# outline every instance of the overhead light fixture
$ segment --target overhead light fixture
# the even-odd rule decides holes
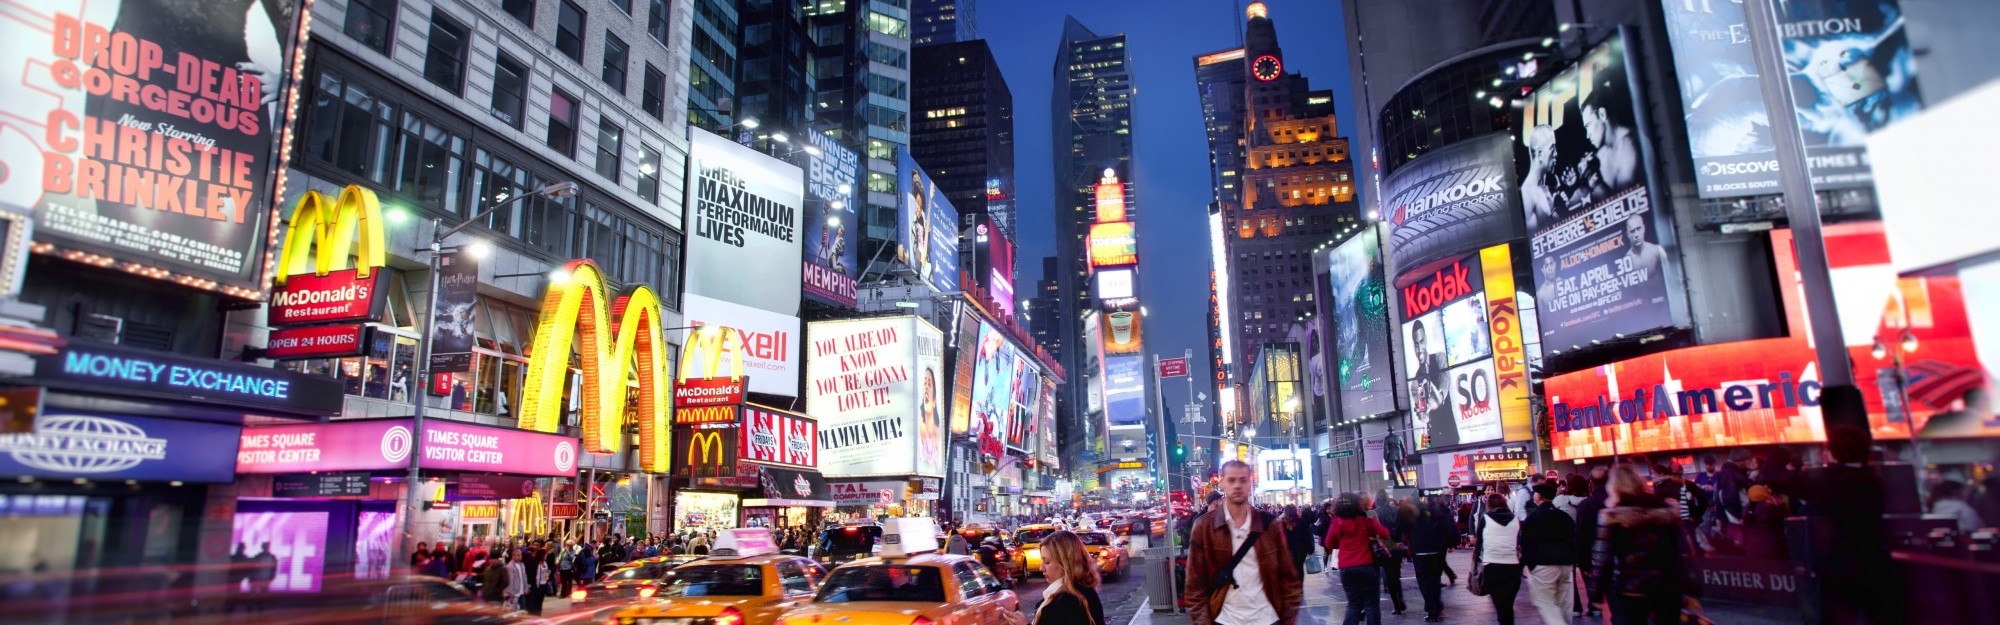
[[[757,119],[753,118],[745,118],[738,123],[747,129],[756,129],[760,125]]]

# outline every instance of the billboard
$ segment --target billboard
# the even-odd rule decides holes
[[[963,218],[970,225],[959,240],[961,254],[960,263],[966,274],[990,294],[992,303],[998,307],[997,313],[1004,317],[1016,315],[1015,289],[1015,246],[994,220],[983,214],[971,214]]]
[[[1673,249],[1672,224],[1649,196],[1647,157],[1622,35],[1614,35],[1527,96],[1519,147],[1527,156],[1518,182],[1531,243],[1539,325],[1547,349],[1566,350],[1674,325],[1676,299],[1670,295],[1678,268],[1678,252]]]
[[[945,292],[958,291],[958,252],[959,218],[957,211],[928,175],[910,156],[907,150],[899,150],[897,175],[898,209],[898,241],[897,260],[938,291]]]
[[[1098,270],[1094,276],[1096,283],[1095,297],[1102,303],[1106,305],[1136,297],[1136,279],[1135,270],[1128,268]]]
[[[800,168],[704,130],[691,127],[685,197],[687,233],[685,283],[686,294],[786,315],[797,314],[800,299],[802,240],[800,231],[804,202],[804,174]]]
[[[820,152],[809,157],[805,185],[805,198],[803,288],[806,296],[827,304],[852,308],[857,304],[856,287],[861,268],[858,264],[859,234],[861,229],[856,194],[859,185],[859,154],[820,132],[806,133],[806,140]]]
[[[1312,452],[1308,449],[1264,449],[1257,452],[1255,470],[1257,481],[1257,490],[1261,492],[1284,491],[1299,489],[1312,490]]]
[[[1104,357],[1104,398],[1106,421],[1110,427],[1142,426],[1146,423],[1145,388],[1144,378],[1146,369],[1143,356],[1137,355],[1123,356],[1109,356]]]
[[[1696,346],[1648,355],[1546,379],[1544,389],[1552,419],[1551,448],[1557,460],[1684,449],[1817,441],[1825,438],[1819,409],[1822,387],[1817,370],[1817,357],[1806,337],[1802,293],[1789,230],[1774,230],[1771,238],[1791,335],[1785,337]],[[1991,407],[1967,392],[1992,387],[1979,362],[1960,285],[1956,276],[1899,278],[1874,338],[1886,346],[1900,346],[1905,330],[1914,338],[1919,351],[1904,353],[1904,384],[1896,384],[1893,354],[1874,355],[1872,344],[1848,346],[1856,385],[1862,392],[1873,437],[1906,439],[1913,429],[1925,438],[1992,436],[2000,431]],[[1838,226],[1829,229],[1829,248],[1842,239]]]
[[[1406,164],[1382,181],[1383,205],[1387,232],[1396,267],[1409,267],[1441,257],[1524,237],[1510,136],[1505,133],[1497,133],[1458,142],[1430,152]]]
[[[943,475],[946,428],[944,408],[943,334],[927,322],[915,317],[882,318],[815,322],[809,325],[811,357],[807,360],[807,413],[819,417],[819,466],[822,473],[832,478],[886,475]]]
[[[1402,325],[1409,388],[1418,449],[1454,446],[1510,438],[1528,439],[1526,410],[1516,411],[1521,424],[1519,433],[1503,429],[1503,405],[1495,370],[1493,329],[1489,321],[1488,273],[1482,270],[1482,261],[1490,254],[1483,252],[1452,260],[1402,287],[1403,309],[1409,320]],[[1511,262],[1505,262],[1507,246],[1501,245],[1488,250],[1499,250],[1499,261],[1511,280]],[[1509,359],[1510,371],[1521,369],[1517,360]],[[1519,339],[1511,339],[1508,344],[1517,351]],[[1526,397],[1524,388],[1516,394]]]
[[[1108,355],[1137,354],[1142,348],[1141,313],[1134,311],[1111,311],[1103,313],[1103,352]]]
[[[813,469],[820,464],[818,452],[818,421],[804,415],[755,406],[746,406],[743,411],[742,424],[738,446],[741,461]]]
[[[800,347],[798,339],[799,318],[689,293],[685,296],[684,307],[686,323],[690,328],[682,331],[684,345],[688,344],[685,336],[696,331],[694,327],[717,325],[732,329],[741,336],[744,374],[748,379],[748,391],[789,397],[798,396],[798,369],[800,361]]]
[[[440,419],[425,421],[421,441],[414,441],[416,430],[411,419],[340,420],[329,423],[246,427],[240,433],[239,450],[233,459],[237,474],[291,474],[404,469],[412,452],[419,454],[420,468],[562,477],[575,475],[579,451],[576,438],[503,427],[493,427]]]
[[[976,351],[980,343],[979,338],[982,323],[977,313],[970,307],[962,307],[953,341],[956,351],[953,358],[951,414],[949,424],[952,436],[964,436],[975,433],[971,405],[976,367]]]
[[[325,574],[325,561],[329,553],[328,527],[331,513],[324,511],[257,511],[235,513],[233,518],[231,544],[249,546],[244,555],[254,561],[268,554],[272,559],[270,577],[262,583],[262,591],[309,593],[320,592]],[[245,592],[255,592],[256,588],[237,588]],[[231,582],[242,583],[243,579],[239,578]]]
[[[998,458],[1003,452],[1002,447],[1014,415],[1014,393],[1019,384],[1018,380],[1025,358],[1008,338],[991,324],[981,323],[977,347],[971,409],[975,437],[983,454]]]
[[[1135,227],[1132,221],[1115,222],[1094,224],[1090,227],[1088,241],[1089,259],[1093,267],[1129,266],[1137,263],[1137,251]]]
[[[1327,253],[1328,285],[1333,314],[1332,359],[1335,369],[1333,382],[1338,391],[1342,417],[1349,419],[1395,411],[1395,368],[1391,359],[1391,335],[1383,260],[1378,229],[1368,228]]]
[[[261,289],[273,194],[273,158],[283,115],[280,84],[292,67],[295,2],[220,0],[189,5],[159,1],[93,2],[62,0],[34,3],[34,11],[8,27],[3,79],[12,87],[0,110],[9,121],[3,168],[10,183],[0,187],[0,207],[34,214],[33,240],[166,272],[161,278],[177,277],[209,282],[242,296]]]
[[[1012,398],[1012,415],[1008,422],[1004,444],[1009,450],[1025,454],[1030,451],[1036,431],[1040,424],[1040,403],[1044,379],[1028,358],[1018,358],[1014,366],[1015,371],[1011,377],[1009,393]]]
[[[1868,188],[1873,180],[1865,145],[1866,135],[1921,112],[1913,55],[1897,1],[1786,0],[1778,8],[1788,78],[1792,83],[1796,111],[1810,164],[1813,186],[1818,189]],[[1779,193],[1778,164],[1752,46],[1744,33],[1748,22],[1741,2],[1662,0],[1683,102],[1699,197],[1718,198]]]

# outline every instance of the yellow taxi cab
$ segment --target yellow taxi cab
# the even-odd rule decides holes
[[[665,573],[655,588],[642,591],[642,602],[615,613],[611,625],[771,625],[788,610],[811,600],[816,587],[827,578],[825,569],[808,559],[780,553],[767,528],[740,528],[720,531],[708,557],[681,566]]]
[[[896,518],[885,523],[880,555],[841,565],[828,576],[811,603],[796,608],[781,619],[780,625],[981,625],[1008,622],[1007,615],[1020,609],[1017,595],[1006,589],[975,557],[937,554],[936,525],[928,518]]]
[[[1109,533],[1100,531],[1085,531],[1076,533],[1083,543],[1085,551],[1093,558],[1099,568],[1099,573],[1109,581],[1121,578],[1129,568],[1129,560],[1124,545],[1125,539],[1113,536]]]
[[[1030,575],[1040,575],[1042,566],[1039,545],[1043,538],[1063,528],[1053,524],[1030,524],[1021,527],[1013,534],[1012,541],[1015,551],[1015,565],[1023,580]]]

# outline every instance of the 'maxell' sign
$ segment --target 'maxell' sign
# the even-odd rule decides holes
[[[1472,294],[1473,288],[1469,278],[1469,269],[1455,261],[1447,268],[1441,268],[1431,276],[1402,289],[1404,301],[1403,309],[1405,318],[1413,318],[1423,315],[1439,306]]]
[[[369,326],[358,324],[346,324],[277,329],[270,332],[264,357],[276,360],[290,360],[312,358],[333,358],[363,355],[372,333]]]

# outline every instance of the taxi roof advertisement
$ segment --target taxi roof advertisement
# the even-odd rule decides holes
[[[819,417],[819,468],[828,477],[944,475],[946,373],[943,368],[944,334],[928,323],[914,316],[815,322],[808,327],[807,413]]]

